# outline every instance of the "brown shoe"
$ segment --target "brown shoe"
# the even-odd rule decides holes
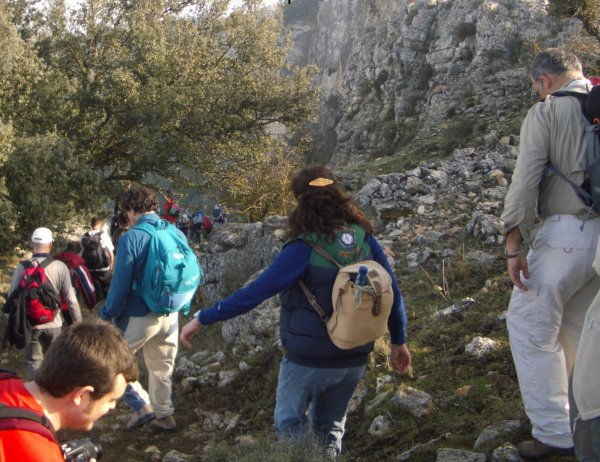
[[[151,422],[150,426],[154,429],[159,430],[165,432],[176,432],[176,422],[173,415],[171,415],[161,418],[157,418]]]
[[[539,460],[555,456],[567,456],[574,455],[574,447],[564,448],[548,445],[534,438],[533,440],[524,441],[518,444],[518,451],[521,457],[526,460]]]

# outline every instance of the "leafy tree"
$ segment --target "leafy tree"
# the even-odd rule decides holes
[[[226,171],[221,179],[229,186],[224,192],[227,203],[234,204],[237,212],[247,216],[251,222],[263,219],[268,213],[284,214],[292,207],[294,203],[290,188],[291,177],[300,164],[300,160],[295,153],[278,150],[270,156],[258,160],[257,168],[248,170],[242,174],[234,174]],[[216,185],[218,178],[211,178]]]
[[[17,220],[23,232],[24,237],[28,237],[29,233],[38,226],[47,225],[43,217],[52,217],[51,222],[56,231],[64,230],[67,222],[72,215],[72,211],[79,199],[81,188],[79,184],[80,176],[75,177],[72,173],[74,169],[73,163],[77,162],[74,151],[67,138],[61,137],[53,133],[27,138],[17,138],[13,144],[13,150],[10,162],[5,165],[6,182]]]
[[[12,231],[14,212],[12,202],[8,199],[8,195],[4,179],[0,177],[0,252],[14,247],[16,240]],[[4,164],[10,153],[12,148],[13,135],[11,126],[0,122],[0,165]]]
[[[37,58],[34,50],[23,41],[17,29],[11,20],[10,12],[0,3],[0,58],[0,172],[14,155],[14,145],[17,135],[15,127],[18,123],[22,109],[31,105],[31,97],[35,86],[43,75],[42,64]],[[6,181],[5,175],[0,173],[0,250],[12,249],[18,240],[13,230],[16,213]]]
[[[42,0],[4,0],[3,6],[10,20],[17,28],[19,35],[25,40],[31,39],[36,33],[42,21],[41,4],[42,4]]]
[[[269,136],[272,125],[283,125],[291,135],[312,117],[316,106],[316,91],[310,86],[311,68],[293,69],[285,62],[290,40],[283,36],[281,13],[261,9],[259,0],[247,0],[241,8],[227,15],[228,0],[138,0],[86,0],[76,11],[67,11],[63,1],[51,1],[38,34],[32,37],[30,45],[36,50],[42,76],[29,92],[30,104],[12,108],[16,133],[15,151],[8,158],[2,173],[12,176],[8,189],[11,200],[21,207],[35,209],[50,220],[64,221],[76,211],[85,213],[116,193],[122,182],[130,180],[151,184],[158,175],[179,190],[202,183],[221,188],[240,203],[249,203],[248,197],[263,184],[265,165],[281,166],[280,173],[289,174],[292,156],[284,154],[285,138]],[[38,197],[17,198],[19,187],[25,176],[13,176],[31,163],[39,166],[34,172],[43,188],[32,188],[31,194]],[[50,211],[49,199],[61,199],[64,212]],[[25,231],[31,224],[19,215],[19,227]],[[265,213],[268,208],[262,205],[255,209]],[[223,181],[243,177],[244,181]]]

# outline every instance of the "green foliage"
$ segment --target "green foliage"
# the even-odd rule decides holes
[[[593,35],[600,40],[600,3],[596,0],[551,0],[551,12],[558,17],[573,16],[579,18],[583,23],[589,34]]]
[[[4,123],[12,123],[17,154],[8,158],[2,174],[12,176],[7,199],[25,207],[18,193],[28,163],[50,168],[35,168],[35,176],[26,179],[37,184],[29,189],[32,209],[39,211],[38,221],[59,223],[88,210],[86,203],[100,208],[130,180],[152,185],[159,177],[181,191],[211,181],[255,217],[265,213],[267,198],[279,195],[280,183],[270,182],[277,192],[263,191],[257,207],[248,206],[256,196],[251,179],[260,179],[267,165],[286,165],[274,170],[279,174],[288,174],[293,169],[287,168],[284,138],[269,135],[273,125],[283,126],[291,136],[313,116],[317,103],[317,94],[310,84],[313,68],[290,68],[286,61],[290,40],[282,35],[281,9],[277,15],[260,8],[261,1],[247,0],[231,14],[226,14],[229,0],[186,2],[171,0],[130,2],[118,0],[86,0],[74,12],[66,10],[63,2],[52,2],[35,34],[19,34],[19,27],[24,27],[31,2],[14,1],[10,13],[0,7],[0,43],[6,52],[0,58],[0,111]],[[17,213],[19,230],[25,230],[33,224]],[[59,214],[48,203],[62,197]],[[70,168],[66,173],[57,167]],[[230,178],[245,178],[241,182]]]
[[[3,123],[10,123],[20,128],[20,121],[26,111],[31,109],[32,99],[36,86],[43,75],[42,65],[31,46],[24,42],[19,35],[16,26],[10,22],[8,12],[0,2],[0,48],[2,52],[0,56],[0,118]]]
[[[12,204],[8,198],[8,193],[4,179],[0,176],[0,253],[15,247],[16,241],[12,229],[14,213]],[[5,125],[0,120],[0,168],[4,165],[12,150],[13,134],[11,125]]]
[[[35,227],[46,226],[60,232],[64,229],[63,225],[70,218],[72,210],[89,211],[90,206],[98,207],[97,203],[88,196],[85,184],[79,185],[81,175],[75,175],[71,173],[77,170],[77,161],[72,147],[67,140],[52,133],[48,135],[17,139],[14,143],[14,149],[1,171],[6,183],[6,187],[9,195],[16,220],[16,235],[26,241]]]
[[[291,177],[301,164],[301,159],[292,153],[287,153],[279,149],[266,158],[258,158],[256,168],[241,174],[234,171],[223,171],[219,177],[210,177],[215,188],[224,189],[226,203],[233,204],[236,211],[248,217],[250,221],[258,221],[270,213],[285,215],[294,205],[295,201],[290,191],[290,185]]]
[[[42,23],[42,19],[41,6],[42,0],[5,0],[0,5],[0,10],[4,7],[12,23],[16,25],[18,29],[18,32],[22,38],[26,40],[32,38],[36,33]]]

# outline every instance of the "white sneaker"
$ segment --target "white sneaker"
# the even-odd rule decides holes
[[[130,431],[136,430],[138,428],[155,419],[156,419],[156,416],[151,405],[147,404],[139,410],[133,413],[131,418],[127,424],[127,430]]]

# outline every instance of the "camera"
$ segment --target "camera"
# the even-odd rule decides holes
[[[61,447],[65,462],[87,462],[92,458],[99,460],[102,455],[102,448],[100,445],[90,438],[83,438],[85,439],[70,440],[61,445]]]

